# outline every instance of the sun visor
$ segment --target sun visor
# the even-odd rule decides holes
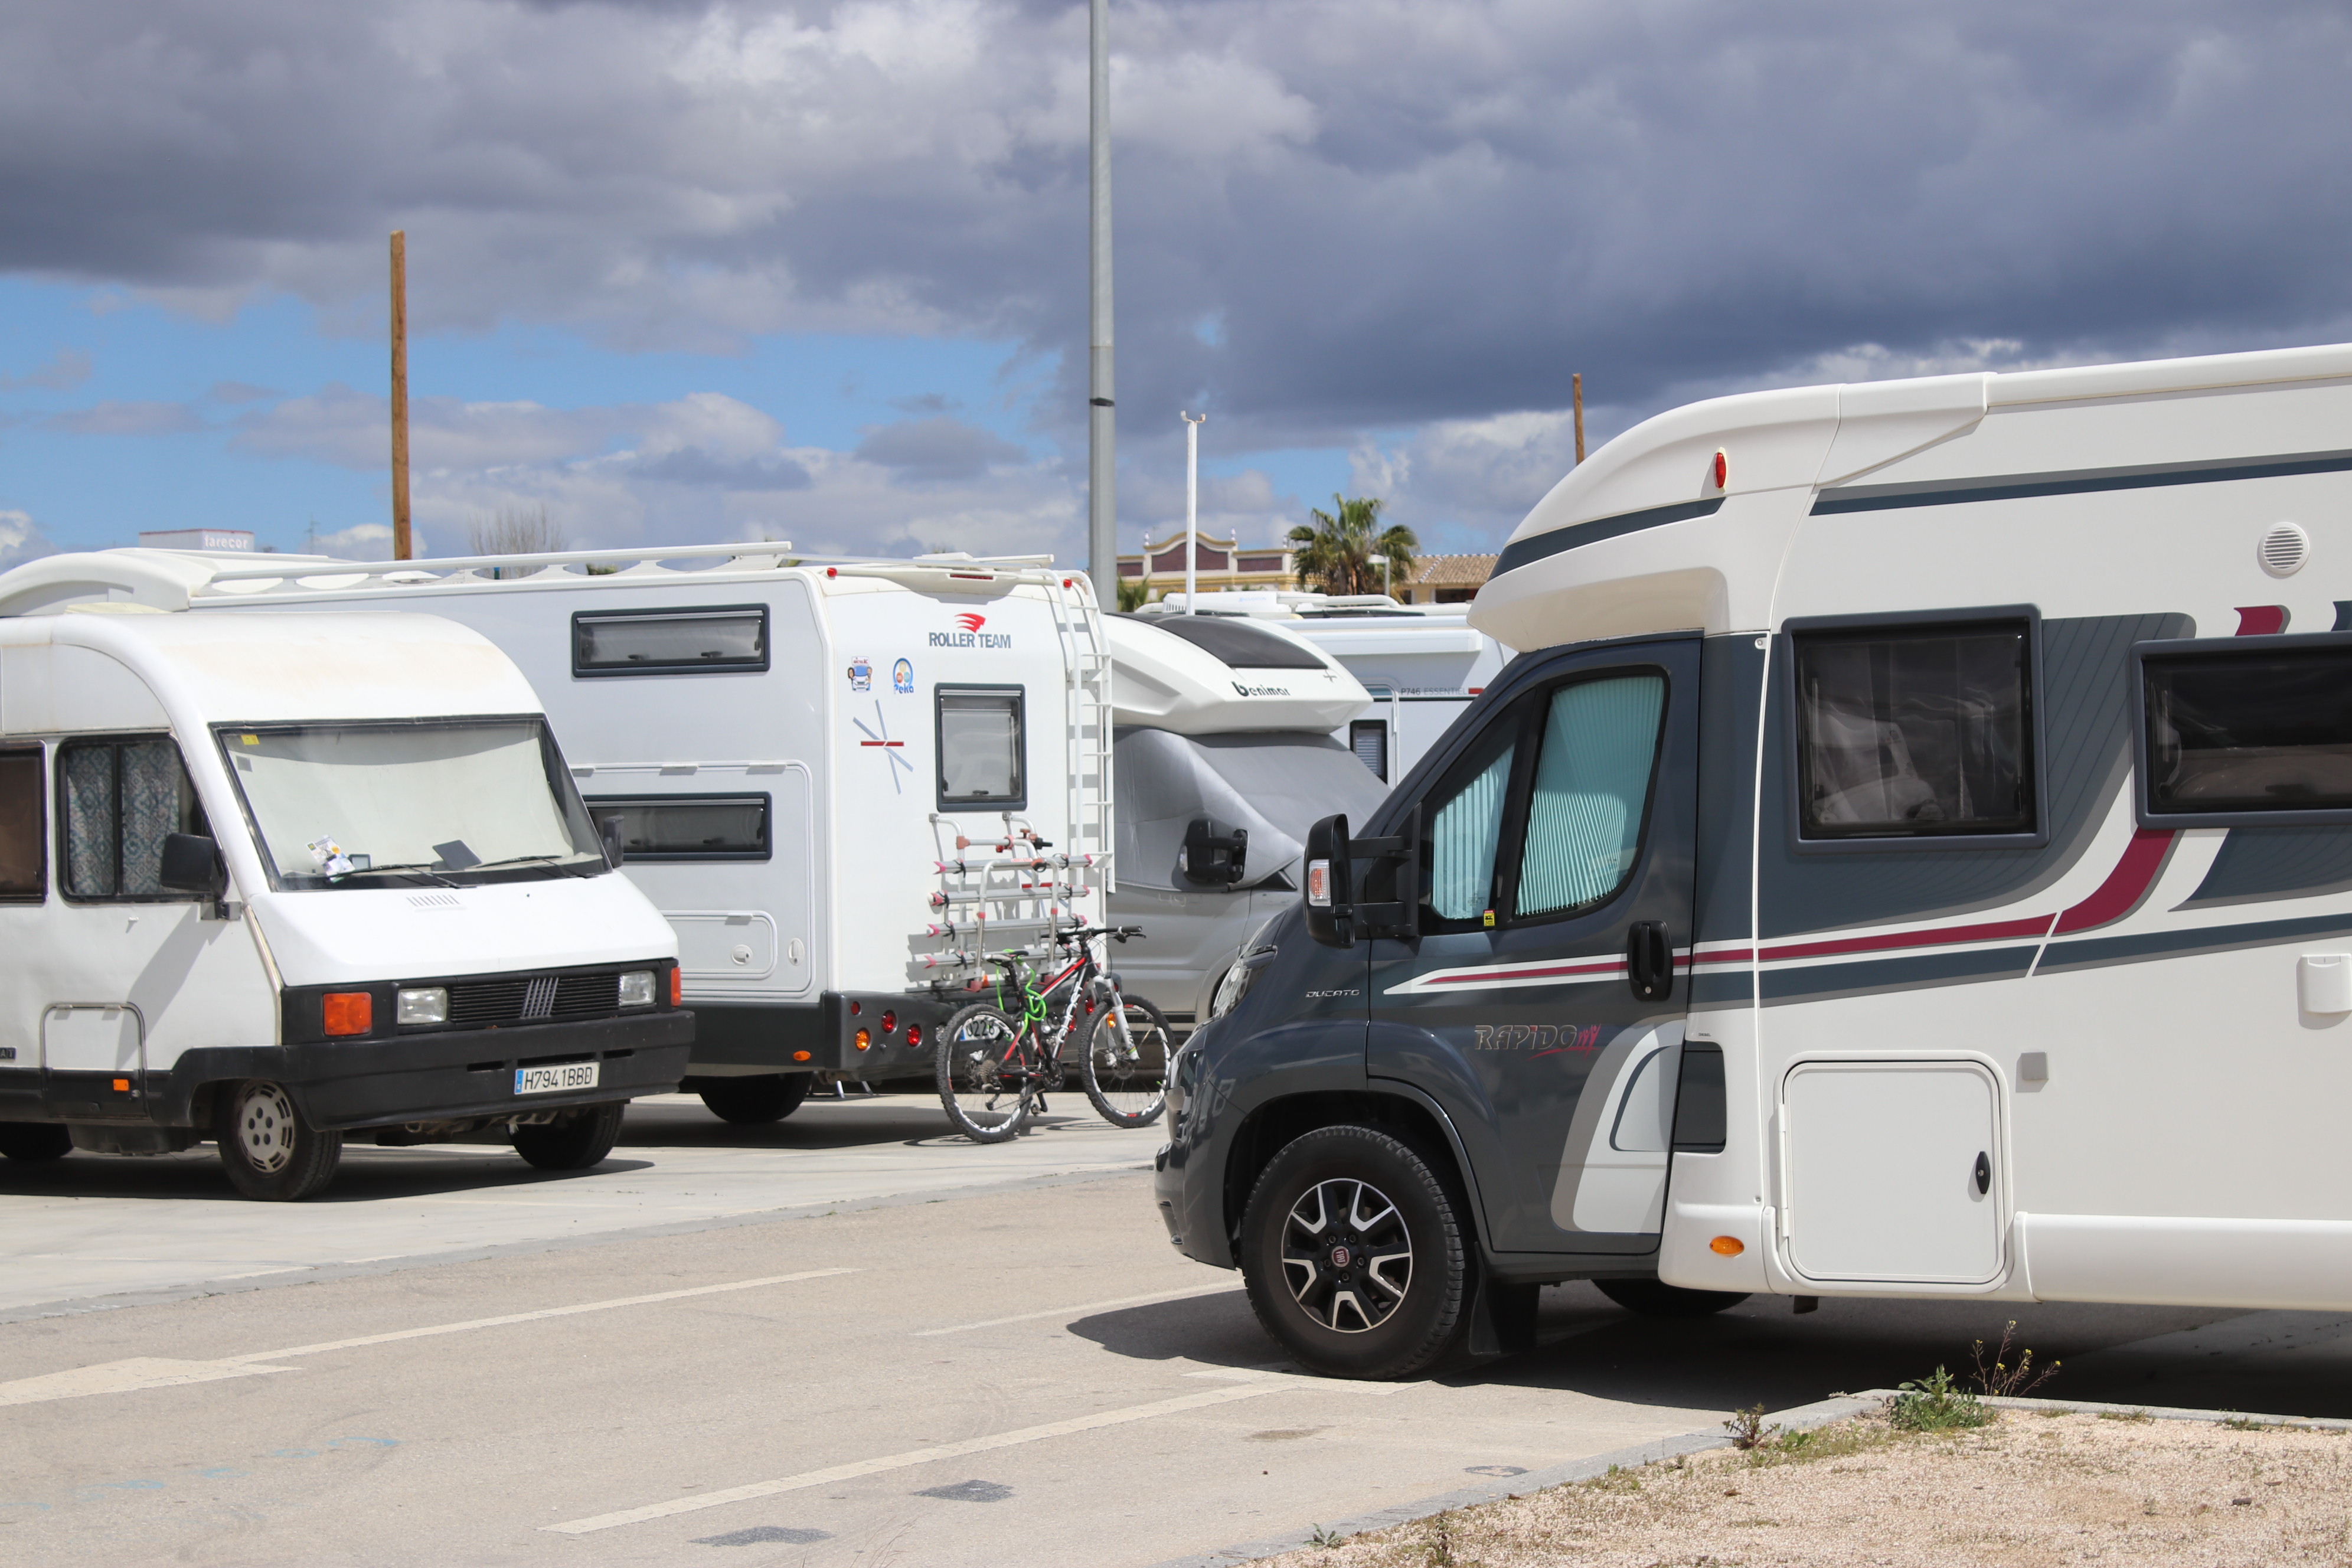
[[[1371,700],[1357,677],[1321,650],[1286,629],[1228,617],[1167,617],[1163,624],[1115,615],[1105,618],[1113,658],[1115,723],[1199,735],[1243,731],[1331,731],[1362,713]],[[1181,636],[1165,625],[1182,621]]]
[[[1203,890],[1179,873],[1179,853],[1190,823],[1205,816],[1221,834],[1243,827],[1249,837],[1241,887],[1255,885],[1284,870],[1295,871],[1309,826],[1323,817],[1339,812],[1360,824],[1384,798],[1387,788],[1346,748],[1327,734],[1297,732],[1189,736],[1158,729],[1132,728],[1115,732],[1114,763],[1117,794],[1117,877],[1121,885],[1193,891]]]

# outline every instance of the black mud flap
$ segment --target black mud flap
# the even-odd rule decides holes
[[[1469,1328],[1465,1348],[1470,1358],[1486,1359],[1535,1349],[1539,1284],[1497,1282],[1482,1268],[1470,1309]]]

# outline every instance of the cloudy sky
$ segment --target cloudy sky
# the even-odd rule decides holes
[[[476,520],[540,506],[576,545],[775,536],[814,550],[1084,550],[1086,9],[1069,0],[807,0],[803,3],[217,0],[18,0],[0,13],[0,558],[192,524],[246,527],[277,546],[379,552],[386,532],[385,234],[408,232],[417,521],[428,550],[461,550]],[[1122,534],[1128,545],[1181,519],[1181,408],[1203,411],[1203,521],[1264,542],[1337,489],[1381,495],[1436,549],[1489,549],[1569,465],[1568,375],[1584,372],[1595,439],[1676,401],[1748,386],[2212,351],[2351,338],[2352,24],[2341,5],[1702,3],[1555,0],[1113,0]]]

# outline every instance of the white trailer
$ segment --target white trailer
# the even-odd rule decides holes
[[[512,658],[541,695],[589,812],[616,827],[625,870],[671,921],[698,1032],[688,1085],[730,1120],[763,1122],[790,1112],[815,1079],[866,1080],[931,1071],[933,1030],[961,1000],[978,952],[1034,942],[1053,926],[1101,921],[1111,834],[1108,656],[1087,581],[1040,559],[795,560],[773,542],[367,563],[203,559],[154,591],[195,611],[429,612],[473,628]]]
[[[693,1020],[678,1005],[674,937],[644,898],[611,868],[529,686],[509,660],[475,633],[435,617],[158,614],[171,582],[206,574],[191,558],[130,552],[42,560],[0,576],[0,1151],[23,1161],[82,1151],[159,1154],[215,1139],[232,1182],[249,1197],[297,1200],[326,1185],[350,1136],[403,1146],[503,1125],[534,1164],[581,1169],[609,1152],[627,1098],[672,1089],[685,1071]]]

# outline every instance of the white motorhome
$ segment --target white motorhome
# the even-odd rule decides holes
[[[1293,633],[1293,626],[1202,615],[1153,618],[1120,615],[1108,620],[1115,709],[1115,759],[1121,795],[1111,923],[1140,926],[1143,935],[1118,949],[1116,963],[1125,986],[1156,1003],[1181,1032],[1204,1013],[1216,985],[1251,931],[1297,900],[1300,850],[1307,826],[1336,807],[1362,814],[1377,805],[1386,789],[1330,731],[1364,710],[1365,689],[1339,662]]]
[[[540,694],[591,816],[616,826],[625,870],[674,926],[697,1038],[687,1081],[719,1115],[752,1123],[789,1114],[820,1073],[839,1083],[930,1072],[935,1026],[961,1002],[978,952],[1027,943],[1053,926],[1100,921],[1111,825],[1108,658],[1088,583],[1040,559],[793,560],[774,542],[367,563],[209,560],[202,582],[159,590],[197,613],[425,611],[471,627],[512,658]]]
[[[545,1168],[584,1168],[610,1151],[626,1099],[672,1089],[685,1072],[693,1020],[678,1005],[674,937],[643,897],[611,868],[528,683],[500,652],[475,633],[434,617],[162,614],[154,601],[210,571],[192,557],[128,552],[48,558],[0,575],[0,1154],[32,1161],[83,1151],[157,1154],[214,1139],[235,1185],[253,1198],[301,1199],[326,1185],[350,1137],[413,1145],[503,1125],[524,1157]]]
[[[1325,1369],[1395,1376],[1454,1342],[1496,1349],[1529,1330],[1535,1284],[1586,1277],[1637,1310],[1706,1311],[1755,1293],[2352,1310],[2352,1183],[2337,1144],[2352,1067],[2352,345],[2150,363],[1755,393],[1684,407],[1635,426],[1565,478],[1516,531],[1471,619],[1522,654],[1370,821],[1318,825],[1301,915],[1269,931],[1249,984],[1178,1058],[1159,1198],[1180,1247],[1247,1273],[1262,1322]],[[1351,1178],[1411,1194],[1409,1164],[1455,1165],[1471,1251],[1457,1271],[1408,1233],[1445,1219],[1420,1199],[1364,1252],[1414,1247],[1411,1280],[1287,1265],[1316,1183]]]

